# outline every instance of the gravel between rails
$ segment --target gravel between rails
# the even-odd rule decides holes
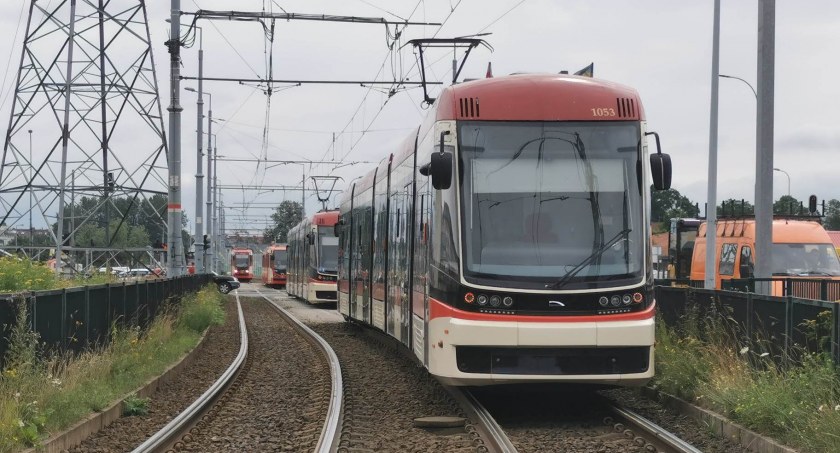
[[[508,386],[474,389],[473,394],[488,410],[503,429],[519,453],[538,452],[611,452],[648,453],[643,444],[638,444],[610,425],[605,423],[605,418],[612,415],[601,403],[602,398],[591,391],[570,387],[533,385]]]
[[[184,451],[209,452],[249,452],[266,451],[311,452],[317,442],[324,423],[330,394],[330,379],[329,370],[323,355],[288,324],[268,302],[260,298],[242,298],[242,305],[249,333],[249,356],[245,366],[227,393],[198,426],[199,430],[185,446]]]
[[[733,453],[745,451],[744,447],[728,439],[712,434],[707,427],[690,418],[669,409],[654,401],[639,394],[638,390],[632,389],[617,389],[600,392],[605,396],[655,423],[693,445],[700,450],[707,453]]]
[[[728,453],[743,452],[744,448],[726,439],[716,436],[704,426],[657,403],[639,394],[638,390],[628,388],[596,391],[592,388],[557,385],[518,385],[502,387],[474,389],[473,393],[496,419],[520,453],[556,451],[609,452],[646,452],[643,443],[636,443],[635,437],[626,437],[623,432],[615,430],[614,425],[605,423],[605,417],[613,418],[611,413],[602,405],[610,401],[633,411],[688,442],[701,451],[711,453]],[[637,431],[636,436],[644,434]]]
[[[421,367],[417,366],[391,345],[387,346],[370,338],[357,326],[347,323],[334,324],[314,324],[309,326],[330,343],[341,361],[344,382],[345,400],[344,417],[338,452],[470,452],[483,451],[478,448],[481,443],[469,427],[442,429],[424,429],[413,427],[414,418],[429,416],[447,416],[464,417],[463,412],[442,387]]]
[[[239,338],[238,315],[233,297],[229,297],[225,304],[226,316],[224,325],[212,327],[208,332],[204,341],[198,348],[192,364],[181,372],[175,379],[159,389],[151,398],[148,415],[142,416],[123,417],[89,437],[78,446],[69,451],[73,453],[102,452],[119,452],[130,451],[164,426],[175,416],[188,406],[197,398],[221,375],[237,354],[239,347]]]

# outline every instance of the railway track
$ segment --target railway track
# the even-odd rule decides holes
[[[339,429],[342,403],[340,367],[329,345],[308,328],[257,291],[260,298],[246,299],[244,305],[236,292],[241,338],[239,354],[224,373],[207,391],[167,425],[136,448],[133,452],[188,451],[308,451],[326,452],[334,450]]]
[[[594,392],[574,392],[558,391],[556,387],[544,387],[537,391],[529,391],[523,385],[510,388],[484,388],[467,390],[450,387],[451,391],[463,393],[457,398],[468,413],[474,413],[481,422],[480,431],[489,450],[503,453],[555,451],[598,451],[690,453],[701,453],[698,449],[661,427],[630,410],[622,407]]]

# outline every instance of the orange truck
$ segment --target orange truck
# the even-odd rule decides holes
[[[781,281],[773,283],[773,295],[783,295],[783,279],[815,279],[840,280],[840,260],[829,236],[817,218],[810,219],[801,217],[796,219],[786,218],[773,219],[772,234],[773,242],[771,251],[772,277]],[[723,281],[733,279],[744,279],[753,277],[753,271],[756,254],[762,253],[755,248],[755,218],[718,219],[716,235],[716,288],[721,289]],[[705,280],[705,272],[707,222],[702,222],[699,227],[694,243],[690,273],[691,280]],[[817,298],[818,294],[812,294],[813,290],[802,290],[808,294],[791,294],[798,297]],[[829,295],[829,301],[838,299],[837,295]],[[837,292],[838,285],[832,285],[832,292]]]

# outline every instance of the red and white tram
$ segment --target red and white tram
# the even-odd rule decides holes
[[[338,211],[324,211],[315,214],[310,218],[304,220],[289,231],[287,238],[288,246],[288,280],[286,288],[288,294],[305,300],[310,303],[334,303],[336,299],[336,276],[338,249],[338,239],[335,234],[334,227],[338,219]]]
[[[644,112],[635,89],[583,76],[553,75],[516,75],[468,82],[445,88],[420,128],[368,175],[347,189],[340,204],[338,287],[338,309],[345,317],[378,328],[408,347],[432,374],[453,385],[482,385],[515,382],[568,382],[641,386],[654,375],[654,306],[649,224],[650,179],[658,190],[670,187],[671,159],[660,151],[657,136],[655,153],[649,153]]]
[[[231,269],[232,275],[242,282],[249,282],[254,278],[253,263],[253,251],[246,248],[233,248],[231,252]]]
[[[287,244],[272,244],[263,251],[262,258],[262,272],[261,276],[263,284],[267,286],[285,286],[287,282]]]

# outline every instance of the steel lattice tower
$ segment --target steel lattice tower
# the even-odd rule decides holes
[[[94,215],[67,222],[65,208],[72,198],[93,197],[98,200],[95,211],[104,215],[107,243],[100,246],[107,248],[123,225],[127,212],[121,212],[113,202],[117,197],[130,199],[133,206],[154,194],[167,195],[167,150],[145,2],[141,0],[66,0],[50,2],[31,0],[15,91],[0,171],[0,218],[10,228],[25,227],[33,213],[39,225],[48,227],[58,253],[70,245],[60,237],[71,236]],[[165,230],[167,221],[156,212],[142,213],[156,218]]]

